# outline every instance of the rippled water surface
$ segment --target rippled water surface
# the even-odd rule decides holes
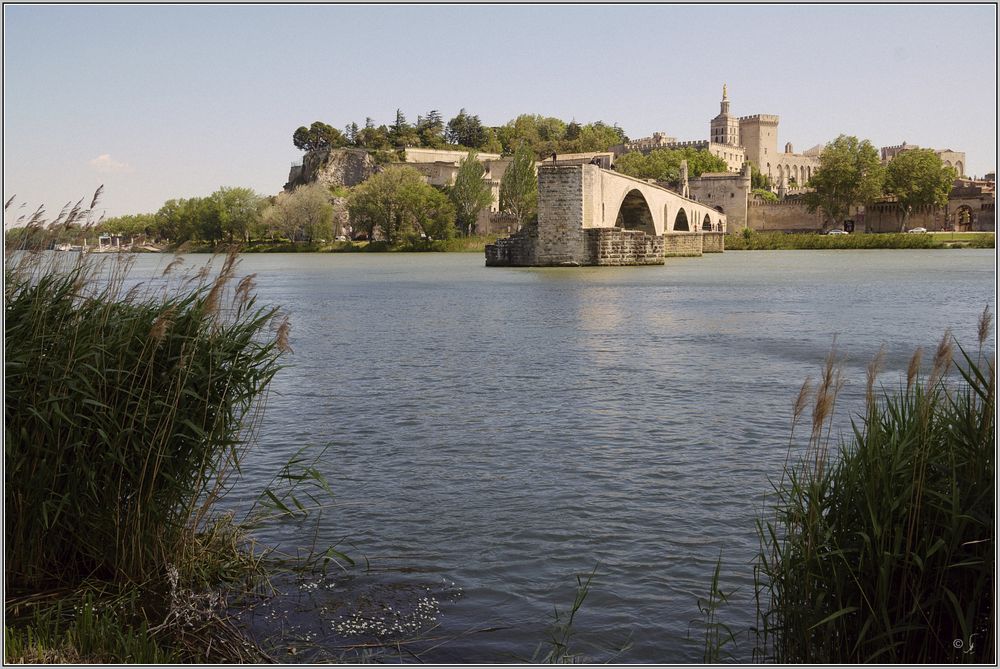
[[[256,272],[261,300],[280,305],[291,319],[293,355],[274,380],[261,435],[233,499],[251,499],[296,449],[306,445],[329,448],[321,465],[337,497],[318,527],[266,527],[261,539],[284,547],[334,544],[374,570],[355,570],[359,584],[437,592],[435,637],[495,626],[504,630],[466,635],[428,651],[420,659],[447,662],[529,660],[545,637],[554,606],[565,611],[573,601],[577,576],[597,569],[588,598],[576,618],[574,646],[593,661],[692,662],[701,660],[700,640],[687,635],[721,552],[723,589],[739,588],[721,618],[737,631],[753,624],[751,561],[757,546],[753,519],[785,459],[791,403],[806,376],[815,376],[834,341],[847,358],[838,429],[846,433],[864,392],[864,367],[883,343],[888,350],[885,384],[895,385],[915,346],[934,347],[948,327],[965,345],[974,346],[977,318],[987,304],[994,306],[994,252],[977,250],[732,252],[695,259],[669,259],[663,267],[529,269],[485,268],[480,254],[248,255],[239,272]],[[330,625],[316,632],[326,644],[347,644]],[[151,271],[169,259],[143,256],[135,271]],[[740,634],[734,656],[748,662],[752,644]]]

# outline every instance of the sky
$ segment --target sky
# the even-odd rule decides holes
[[[91,197],[98,185],[106,186],[98,211],[110,216],[156,211],[167,199],[204,196],[223,186],[246,186],[266,195],[280,192],[291,164],[302,156],[290,140],[295,128],[320,120],[339,128],[368,118],[391,125],[398,107],[411,120],[437,109],[446,121],[464,108],[487,125],[501,125],[523,113],[619,124],[632,139],[662,131],[681,140],[708,139],[710,119],[718,113],[724,83],[735,115],[778,114],[778,148],[791,141],[796,153],[846,134],[869,140],[877,147],[903,143],[966,152],[967,174],[981,176],[997,167],[996,8],[990,4],[794,5],[135,5],[4,5],[4,197],[33,210],[41,204],[54,217],[66,202]]]

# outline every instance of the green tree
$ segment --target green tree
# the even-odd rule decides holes
[[[392,144],[390,138],[390,132],[387,126],[383,125],[376,127],[370,117],[366,119],[365,127],[359,131],[356,142],[357,146],[376,151],[386,151],[392,149]]]
[[[184,200],[170,199],[154,214],[155,224],[155,234],[158,240],[164,239],[176,242],[182,242],[190,238],[193,233],[184,217]]]
[[[770,190],[772,186],[771,180],[769,176],[762,173],[756,165],[751,162],[751,187],[755,190]]]
[[[836,224],[846,218],[853,206],[869,204],[882,194],[884,171],[877,150],[869,141],[850,136],[841,135],[824,148],[820,156],[820,166],[810,179],[809,186],[816,190],[805,194],[804,200],[810,213],[821,210],[826,218]]]
[[[406,210],[409,225],[404,226],[410,239],[415,242],[419,239],[434,240],[445,240],[454,237],[456,214],[455,208],[448,196],[439,190],[424,183],[410,182],[403,188],[402,197]]]
[[[456,213],[456,222],[458,229],[464,233],[470,232],[474,227],[479,213],[491,204],[493,199],[492,192],[489,183],[484,180],[485,168],[477,158],[475,151],[469,151],[468,155],[461,161],[454,185],[448,191],[448,196],[454,206]]]
[[[230,188],[222,187],[211,196],[216,199],[221,209],[221,225],[224,235],[231,241],[239,238],[245,241],[249,241],[251,232],[259,221],[262,198],[251,189],[242,187],[236,187]]]
[[[301,241],[310,242],[321,239],[331,239],[333,235],[333,208],[328,190],[318,182],[297,188],[291,193],[282,192],[278,195],[274,203],[263,212],[261,220],[264,228],[271,237],[278,236],[287,238],[292,241]]]
[[[778,197],[775,193],[768,189],[757,188],[752,190],[751,195],[758,197],[765,202],[772,203],[778,201]]]
[[[522,144],[515,152],[512,162],[507,168],[501,180],[500,191],[500,209],[515,216],[518,222],[518,226],[522,227],[530,221],[537,211],[538,183],[535,165],[535,154],[528,146]]]
[[[402,239],[420,231],[436,238],[448,237],[454,224],[454,210],[446,196],[427,184],[422,174],[413,168],[404,166],[391,166],[354,188],[348,200],[348,209],[352,226],[366,232],[371,240],[378,234],[391,245],[395,245]]]
[[[344,146],[348,143],[340,131],[325,123],[315,120],[308,129],[303,126],[298,128],[293,134],[293,144],[302,151],[309,151],[324,148],[338,148]]]
[[[481,149],[489,140],[489,135],[486,128],[482,125],[478,116],[468,114],[463,107],[458,114],[447,123],[446,138],[449,143],[460,145],[472,149]]]
[[[908,218],[914,207],[923,206],[943,206],[947,201],[957,175],[954,169],[943,164],[939,156],[931,149],[911,149],[898,154],[886,167],[885,193],[896,198],[896,215],[901,231],[905,231]]]
[[[404,114],[400,109],[397,109],[395,122],[391,128],[389,128],[388,137],[390,144],[397,149],[402,149],[408,146],[418,146],[420,143],[420,138],[415,127],[408,123]]]
[[[644,155],[640,152],[630,152],[618,158],[615,164],[616,171],[641,179],[654,179],[677,185],[680,178],[680,165],[682,161],[687,160],[689,177],[697,177],[706,172],[727,172],[728,166],[724,160],[704,150],[698,150],[685,146],[683,149],[655,149]]]
[[[203,241],[215,244],[223,239],[224,233],[222,225],[223,213],[221,202],[217,198],[209,196],[189,199],[185,201],[185,216],[189,220],[197,238]]]
[[[106,219],[96,226],[94,231],[99,234],[108,234],[119,235],[125,238],[152,236],[156,234],[157,222],[155,214],[131,214]]]
[[[436,110],[431,110],[426,117],[422,117],[418,116],[418,121],[415,128],[421,146],[429,148],[440,148],[445,144],[444,131],[444,124],[440,112]]]

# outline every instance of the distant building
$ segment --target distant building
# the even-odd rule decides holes
[[[730,172],[741,172],[743,164],[748,161],[754,164],[760,172],[770,177],[774,186],[803,186],[819,166],[820,145],[800,154],[794,153],[790,143],[786,143],[784,152],[779,153],[777,149],[777,130],[779,119],[778,115],[762,114],[740,117],[733,115],[725,85],[723,91],[719,114],[710,121],[709,139],[680,142],[664,133],[656,133],[651,137],[633,140],[620,146],[620,152],[639,151],[646,153],[657,148],[679,149],[687,147],[706,151],[724,160]]]
[[[950,149],[938,150],[933,150],[941,160],[943,164],[956,170],[956,175],[961,178],[965,176],[965,156],[964,152],[957,152]],[[882,163],[887,164],[901,153],[910,150],[922,148],[916,145],[908,144],[905,140],[902,144],[893,146],[881,147],[881,154]]]

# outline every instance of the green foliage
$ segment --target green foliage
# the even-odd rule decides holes
[[[704,619],[691,622],[698,624],[702,628],[704,637],[703,657],[702,661],[706,664],[718,664],[722,659],[724,648],[736,644],[735,636],[731,628],[720,620],[718,613],[720,608],[729,603],[729,599],[736,591],[723,591],[719,583],[722,562],[720,553],[713,574],[707,599],[698,598],[698,608]],[[726,652],[728,659],[732,659],[731,654]]]
[[[496,129],[497,138],[501,145],[504,153],[509,155],[515,153],[519,146],[527,146],[537,158],[542,159],[554,153],[571,153],[601,151],[607,151],[614,145],[623,143],[627,138],[624,132],[617,125],[609,126],[601,121],[588,124],[582,126],[574,121],[568,124],[558,118],[527,114],[522,114],[505,125]]]
[[[753,189],[751,194],[759,198],[765,202],[778,202],[778,196],[770,190],[762,189]]]
[[[309,151],[326,148],[338,148],[346,145],[347,141],[341,132],[335,128],[320,121],[314,121],[309,128],[303,126],[298,128],[293,134],[293,143],[295,147],[304,151]]]
[[[751,170],[751,185],[752,189],[769,191],[772,187],[770,176],[763,174],[755,164],[751,162],[750,164]]]
[[[70,269],[42,265],[27,253],[5,267],[6,352],[5,369],[6,393],[5,484],[8,587],[16,590],[79,584],[83,579],[99,577],[138,584],[162,578],[165,563],[181,564],[194,534],[205,530],[208,511],[243,451],[245,420],[254,417],[259,397],[277,368],[278,344],[260,339],[275,312],[257,308],[246,291],[233,291],[231,307],[222,309],[225,287],[234,275],[235,254],[228,257],[216,279],[166,297],[123,295],[123,277],[128,265],[107,265],[86,255]]]
[[[522,227],[531,221],[537,210],[538,186],[534,154],[528,146],[522,145],[517,150],[510,165],[508,166],[501,179],[499,198],[499,205],[501,210],[514,215],[518,223],[518,227]]]
[[[445,137],[449,143],[466,147],[472,149],[482,150],[489,141],[490,137],[488,130],[482,124],[478,116],[468,114],[463,107],[458,114],[448,122]]]
[[[548,632],[547,646],[548,650],[542,655],[540,645],[530,663],[537,664],[551,664],[578,663],[586,660],[583,656],[571,651],[570,643],[574,632],[574,621],[589,592],[597,567],[585,578],[577,574],[577,585],[575,598],[568,614],[561,613],[557,608],[553,613],[553,622]]]
[[[478,216],[481,211],[492,203],[492,191],[488,182],[484,181],[485,167],[477,160],[475,152],[470,151],[460,164],[455,182],[448,191],[449,198],[453,204],[456,212],[456,225],[461,232],[470,234],[475,232],[474,228]]]
[[[258,224],[264,200],[251,189],[239,187],[224,187],[215,192],[212,197],[217,199],[221,212],[221,227],[223,233],[229,241],[241,240],[245,242],[249,241],[251,231]]]
[[[886,168],[885,193],[896,198],[897,206],[897,218],[900,222],[901,230],[905,230],[906,222],[912,209],[921,206],[942,206],[946,204],[955,179],[957,175],[954,169],[943,164],[939,156],[931,149],[911,149],[901,153],[890,162]]]
[[[391,246],[410,235],[424,233],[427,237],[440,238],[450,237],[454,232],[455,211],[452,205],[442,193],[427,184],[420,172],[412,168],[403,166],[392,166],[377,174],[355,188],[349,197],[348,206],[352,223],[356,229],[364,230],[372,240],[377,233]]]
[[[407,122],[405,115],[400,109],[397,109],[395,123],[390,127],[388,135],[389,143],[398,150],[400,150],[408,146],[420,146],[420,136],[416,128]]]
[[[147,664],[177,663],[182,659],[168,648],[164,648],[149,631],[148,626],[134,611],[136,604],[134,596],[121,601],[107,600],[90,591],[85,591],[80,598],[56,600],[52,606],[35,609],[24,624],[4,626],[4,662],[16,664],[112,664],[116,663]]]
[[[369,149],[376,152],[383,153],[390,150],[392,147],[389,130],[387,126],[383,125],[376,127],[371,118],[366,118],[365,126],[357,134],[355,141],[355,145],[359,147]]]
[[[930,373],[921,378],[919,349],[912,358],[904,387],[880,393],[875,386],[881,355],[869,366],[866,410],[849,443],[842,444],[837,458],[830,457],[830,422],[841,381],[831,353],[812,401],[805,385],[793,416],[793,427],[808,403],[815,407],[808,447],[799,465],[787,466],[768,513],[757,522],[761,548],[755,565],[761,660],[782,663],[839,664],[883,663],[902,664],[989,663],[995,661],[995,372],[992,358],[984,349],[991,325],[988,307],[979,323],[979,355],[972,357],[959,347],[958,379],[949,377],[954,351],[949,333],[938,347]]]
[[[93,228],[96,234],[115,234],[126,238],[146,236],[153,236],[158,228],[155,214],[136,214],[134,215],[125,215],[106,219]]]
[[[260,226],[256,232],[262,236],[287,238],[292,241],[301,241],[310,242],[320,239],[333,239],[333,215],[334,209],[329,191],[318,182],[297,188],[291,193],[283,192],[278,195],[274,204],[264,209],[260,217]]]
[[[646,154],[639,152],[630,152],[618,158],[615,164],[616,171],[641,179],[654,179],[675,184],[680,182],[680,163],[687,159],[689,177],[697,177],[706,172],[726,172],[729,168],[724,160],[706,151],[701,151],[688,147],[678,149],[655,149]]]
[[[418,121],[415,128],[416,133],[419,139],[419,146],[435,149],[439,149],[443,147],[445,142],[444,133],[444,124],[440,112],[436,110],[432,110],[424,117],[418,116]]]
[[[724,241],[726,250],[784,250],[807,249],[918,249],[941,248],[944,244],[931,235],[892,233],[869,234],[857,233],[845,235],[828,235],[807,233],[761,232],[746,228],[739,234],[727,234]]]
[[[869,204],[881,195],[885,172],[876,149],[868,140],[859,141],[857,137],[841,135],[824,148],[820,156],[820,166],[810,179],[809,186],[816,190],[805,194],[804,200],[810,213],[821,209],[829,221],[838,224],[849,215],[850,207]]]

